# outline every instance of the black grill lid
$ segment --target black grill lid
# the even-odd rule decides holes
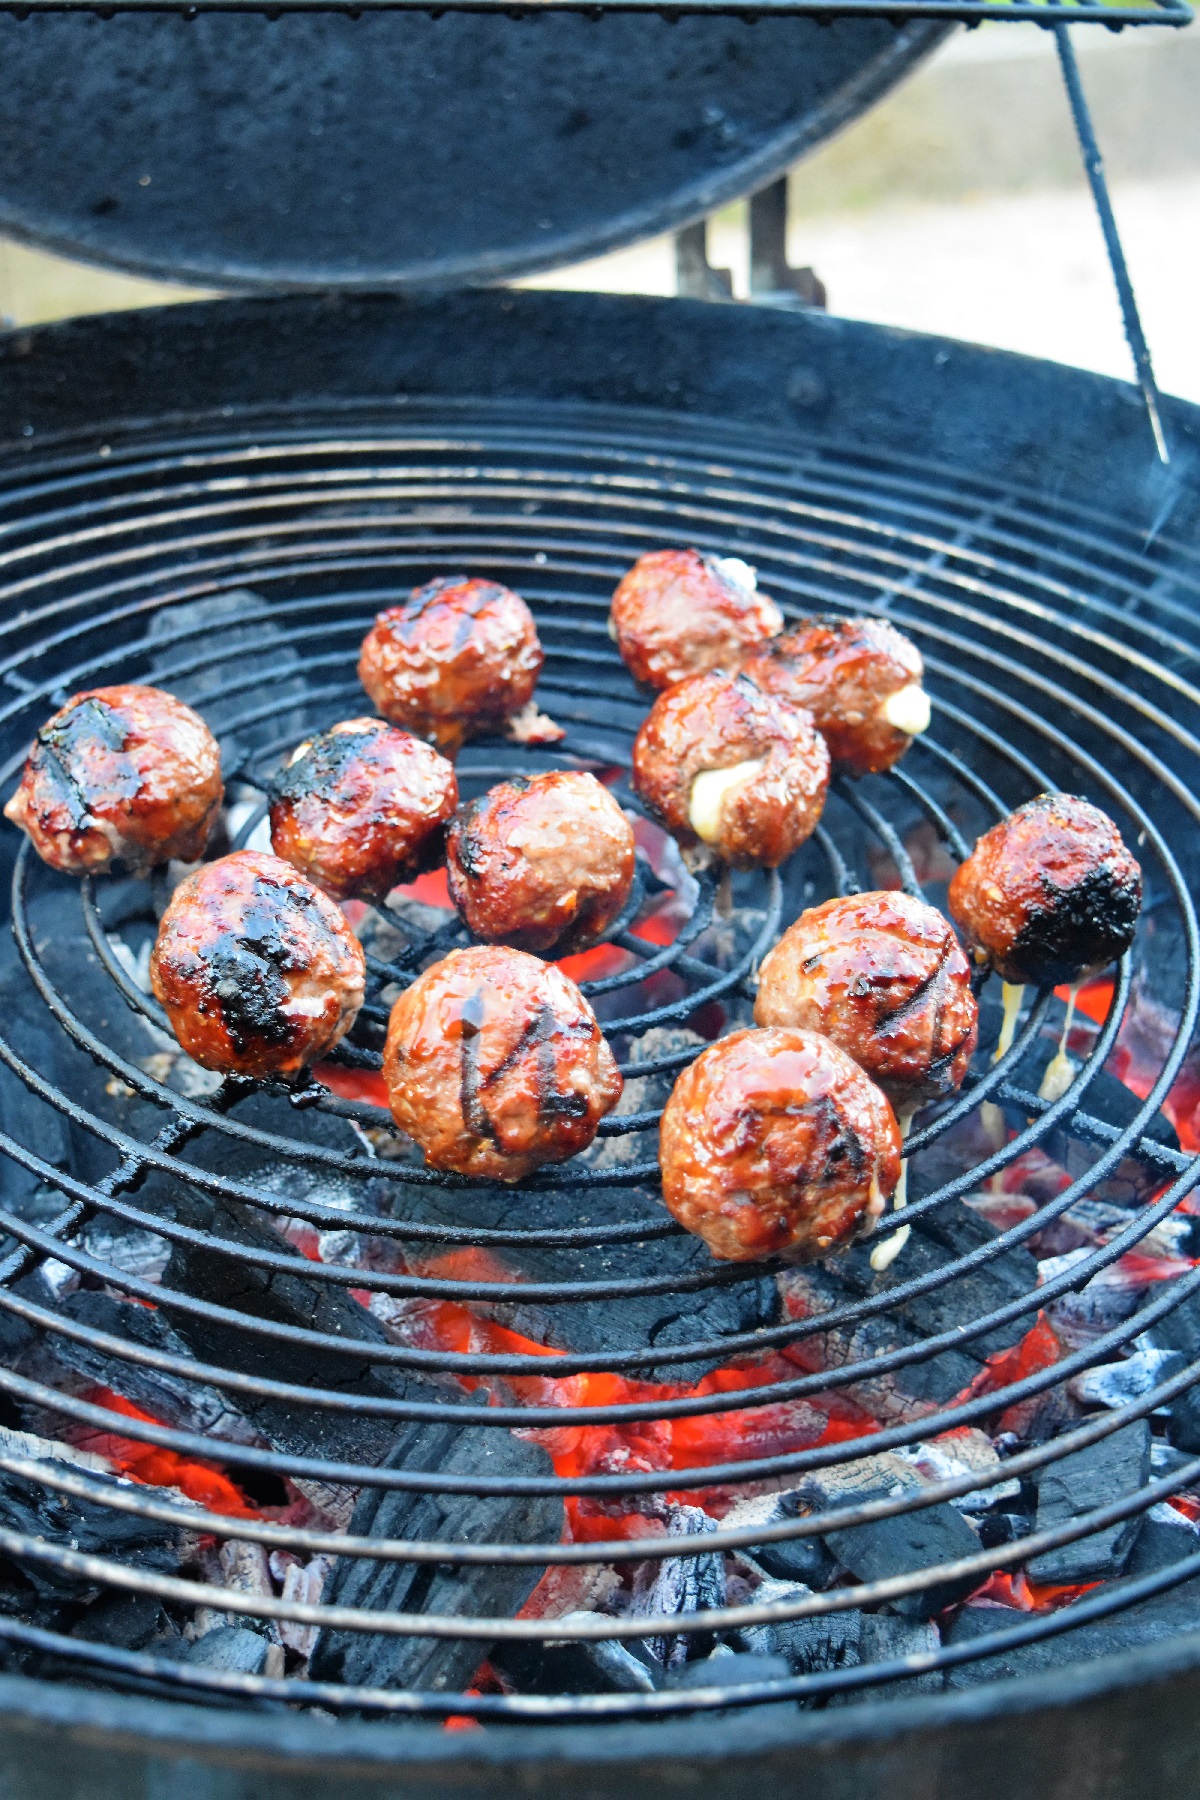
[[[572,261],[672,228],[762,185],[881,95],[940,40],[947,26],[929,21],[774,19],[547,14],[516,20],[495,14],[371,12],[357,18],[340,15],[137,14],[0,16],[5,101],[0,122],[0,230],[99,263],[216,286],[423,286],[494,281]]]

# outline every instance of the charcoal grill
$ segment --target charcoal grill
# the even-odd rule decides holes
[[[1147,871],[1147,910],[1066,1092],[1049,1102],[1034,1092],[1063,1012],[1052,993],[1033,995],[1012,1049],[993,1064],[986,1041],[964,1094],[911,1138],[914,1242],[1026,1152],[1050,1145],[1075,1178],[1036,1213],[927,1264],[902,1253],[885,1284],[799,1318],[767,1307],[771,1269],[671,1264],[681,1235],[657,1202],[652,1152],[653,1108],[609,1118],[594,1156],[527,1181],[520,1214],[478,1208],[478,1190],[381,1154],[370,1090],[389,993],[455,939],[455,926],[407,909],[387,944],[368,934],[372,983],[362,1026],[333,1059],[328,1087],[179,1089],[143,1044],[163,1023],[136,970],[156,890],[56,880],[10,838],[12,957],[34,1005],[0,1021],[3,1094],[33,1096],[32,1129],[5,1130],[0,1304],[5,1422],[57,1436],[98,1433],[223,1468],[250,1493],[405,1494],[500,1506],[506,1533],[349,1539],[332,1526],[236,1516],[0,1442],[0,1472],[115,1516],[288,1552],[445,1572],[507,1571],[524,1594],[542,1572],[611,1565],[615,1546],[526,1530],[569,1496],[645,1513],[620,1558],[646,1566],[799,1542],[1025,1481],[1171,1407],[1200,1375],[1200,1362],[1178,1357],[1123,1404],[1088,1410],[986,1470],[784,1520],[667,1536],[649,1528],[666,1495],[794,1484],[1054,1396],[1178,1314],[1200,1288],[1200,1266],[1148,1289],[1139,1309],[1047,1366],[997,1376],[862,1436],[766,1454],[559,1475],[549,1465],[396,1467],[353,1446],[445,1421],[499,1444],[518,1432],[744,1418],[926,1371],[951,1354],[983,1358],[1146,1243],[1200,1177],[1182,1107],[1200,992],[1194,893],[1200,785],[1198,409],[1158,397],[1133,317],[1140,389],[987,351],[797,313],[583,296],[478,292],[425,298],[299,296],[178,308],[12,334],[0,347],[0,768],[11,787],[34,728],[72,690],[107,681],[157,679],[191,697],[221,733],[241,843],[259,826],[270,772],[299,738],[361,708],[355,653],[371,617],[417,583],[451,568],[511,582],[530,600],[548,656],[538,700],[567,730],[554,748],[477,740],[459,762],[467,793],[511,772],[572,765],[607,771],[629,808],[628,747],[645,708],[604,631],[611,587],[638,553],[676,541],[749,559],[790,617],[818,609],[887,615],[921,644],[935,706],[932,728],[892,775],[838,786],[817,835],[779,876],[738,878],[724,938],[725,894],[647,868],[611,941],[624,965],[584,981],[630,1077],[671,1076],[696,1045],[638,1056],[647,1030],[720,1031],[747,1014],[757,961],[803,904],[885,881],[933,897],[978,830],[1046,786],[1089,794],[1113,814]],[[490,1792],[515,1780],[618,1784],[778,1782],[793,1793],[1024,1794],[1055,1765],[1066,1794],[1192,1792],[1200,1635],[1180,1628],[1098,1659],[1093,1634],[1200,1578],[1200,1536],[1186,1554],[980,1636],[812,1673],[603,1693],[397,1684],[220,1669],[0,1613],[0,1757],[14,1791],[59,1795],[156,1792],[183,1773],[203,1795]],[[1132,1488],[1016,1542],[787,1600],[572,1618],[307,1604],[212,1585],[46,1536],[0,1530],[0,1555],[43,1577],[367,1641],[449,1642],[483,1658],[550,1642],[743,1641],[745,1632],[967,1589],[1200,1486],[1200,1457],[1173,1456]],[[58,1363],[156,1379],[291,1421],[268,1445],[127,1413],[46,1371]],[[958,1298],[1119,1171],[1137,1190],[1115,1231],[1016,1296],[977,1304]],[[540,1321],[553,1361],[529,1348],[445,1349],[346,1325],[372,1296]],[[930,1303],[948,1321],[832,1367],[791,1367],[759,1387],[698,1390],[699,1374],[901,1318]],[[508,1257],[523,1279],[363,1264],[363,1240]],[[617,1376],[673,1391],[586,1404],[524,1403],[517,1381]],[[78,1278],[81,1291],[142,1302],[183,1335],[170,1343],[57,1304]],[[173,1257],[164,1280],[98,1249],[97,1226],[145,1231]],[[632,929],[672,878],[687,915],[661,948]],[[1002,1108],[1017,1133],[992,1150],[962,1148],[983,1107]],[[642,1339],[620,1322],[671,1296],[681,1319]],[[313,1261],[270,1228],[287,1220],[340,1241]],[[608,1306],[618,1347],[573,1323]],[[1117,1105],[1110,1069],[1137,1052],[1136,1080]]]

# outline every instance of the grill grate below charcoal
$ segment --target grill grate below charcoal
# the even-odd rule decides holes
[[[4,471],[0,742],[9,787],[40,719],[82,685],[157,680],[199,707],[222,739],[234,843],[261,832],[265,781],[302,734],[365,709],[354,658],[373,613],[434,573],[462,570],[511,582],[530,600],[548,656],[539,702],[568,729],[553,749],[479,740],[459,760],[466,794],[514,771],[576,765],[601,772],[630,811],[629,742],[645,710],[605,633],[608,594],[638,553],[673,542],[746,558],[791,616],[817,609],[886,612],[926,654],[935,723],[892,775],[836,785],[819,832],[779,875],[693,881],[650,822],[639,822],[639,884],[608,944],[566,964],[592,998],[633,1096],[583,1157],[507,1191],[437,1175],[411,1160],[378,1103],[381,1035],[394,991],[463,936],[434,882],[351,915],[369,953],[370,997],[354,1036],[301,1092],[209,1080],[178,1054],[144,982],[163,881],[66,883],[17,854],[0,1034],[4,1260],[0,1267],[2,1556],[30,1590],[2,1604],[0,1637],[14,1666],[212,1698],[443,1718],[625,1719],[953,1681],[1071,1633],[1089,1656],[1089,1630],[1176,1592],[1184,1628],[1200,1468],[1182,1428],[1200,1334],[1184,1329],[1200,1285],[1188,1224],[1200,1137],[1193,848],[1197,803],[1196,555],[1044,496],[814,441],[803,452],[711,424],[484,403],[173,424],[94,453],[64,442]],[[984,990],[982,1047],[962,1097],[925,1117],[909,1141],[911,1244],[877,1277],[862,1251],[814,1270],[717,1265],[668,1218],[656,1192],[653,1129],[672,1078],[707,1038],[749,1018],[757,962],[798,910],[833,893],[892,884],[935,900],[976,832],[1046,786],[1087,793],[1113,813],[1146,869],[1147,904],[1134,951],[1079,999],[1067,1091],[1038,1097],[1064,1019],[1063,995],[1032,994],[1012,1048],[994,1062],[1000,1004]],[[99,1606],[174,1621],[168,1633],[95,1632]],[[1176,1555],[1129,1559],[1165,1502]],[[786,1656],[720,1680],[728,1650]],[[1002,1453],[956,1461],[986,1436]]]

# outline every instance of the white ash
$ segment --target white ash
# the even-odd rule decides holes
[[[127,1275],[153,1283],[160,1283],[171,1255],[171,1246],[168,1240],[146,1230],[119,1230],[103,1221],[95,1221],[89,1224],[82,1235],[82,1245],[88,1254]]]
[[[1140,1398],[1182,1368],[1184,1361],[1182,1353],[1176,1350],[1164,1350],[1155,1346],[1146,1333],[1134,1340],[1132,1351],[1121,1360],[1087,1369],[1069,1381],[1067,1390],[1082,1403],[1118,1408]],[[1159,1407],[1156,1412],[1166,1412],[1168,1407]]]
[[[643,1615],[689,1614],[725,1605],[726,1581],[723,1556],[701,1554],[663,1559],[660,1563],[643,1565],[635,1579],[632,1612]],[[698,1535],[718,1530],[717,1522],[698,1507],[682,1505],[669,1508],[666,1530],[669,1537]],[[668,1669],[677,1668],[688,1660],[689,1637],[677,1635],[646,1638],[646,1644],[652,1656]]]

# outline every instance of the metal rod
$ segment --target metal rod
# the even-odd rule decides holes
[[[1161,463],[1170,464],[1170,454],[1162,422],[1160,396],[1111,202],[1102,159],[1068,26],[1057,22],[1054,31],[1060,65],[1086,173],[1096,207],[1121,310],[1126,337]]]

